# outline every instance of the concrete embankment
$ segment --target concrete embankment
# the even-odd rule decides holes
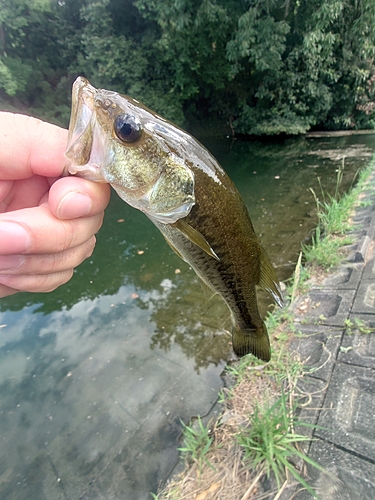
[[[361,206],[357,208],[353,217],[353,229],[351,233],[354,243],[348,250],[347,258],[338,269],[313,285],[305,296],[299,298],[294,307],[295,327],[303,335],[292,341],[291,349],[298,351],[308,373],[300,382],[300,389],[310,401],[302,412],[301,417],[318,426],[312,433],[313,438],[307,455],[326,469],[325,474],[312,467],[308,467],[309,482],[322,500],[344,499],[351,500],[373,500],[375,496],[375,239],[375,169],[370,176],[364,190]],[[312,499],[311,495],[304,491],[292,496],[296,500]],[[281,498],[285,500],[291,498],[292,493],[289,488]]]

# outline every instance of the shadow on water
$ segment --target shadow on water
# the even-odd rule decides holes
[[[194,273],[170,249],[159,232],[144,215],[131,208],[113,194],[93,257],[77,269],[72,281],[50,294],[19,294],[0,301],[0,497],[4,499],[145,499],[172,470],[177,460],[177,440],[181,430],[180,419],[187,421],[192,415],[206,414],[215,402],[221,383],[220,374],[230,354],[229,313],[218,296],[208,302]],[[294,139],[273,143],[220,140],[205,141],[238,186],[248,207],[256,230],[283,280],[290,276],[302,243],[307,240],[315,223],[315,203],[309,188],[319,189],[318,177],[327,193],[335,191],[337,170],[344,160],[343,191],[350,186],[358,169],[368,162],[374,151],[374,135],[336,139]],[[266,312],[268,301],[262,301],[262,312]]]

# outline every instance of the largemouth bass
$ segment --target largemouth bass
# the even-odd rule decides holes
[[[84,77],[78,77],[73,85],[72,96],[72,109],[66,158],[70,161],[66,168],[68,174],[75,174],[89,180],[109,183],[124,201],[145,213],[162,233],[173,250],[194,269],[212,295],[219,294],[230,309],[232,322],[232,343],[234,352],[239,356],[251,353],[265,361],[270,360],[270,343],[266,327],[258,311],[256,288],[258,286],[270,293],[278,304],[282,305],[282,297],[275,271],[256,235],[246,207],[234,184],[215,159],[195,138],[150,110],[135,99],[110,91],[94,88]]]

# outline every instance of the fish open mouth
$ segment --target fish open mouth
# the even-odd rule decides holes
[[[97,90],[83,77],[78,77],[73,84],[72,93],[72,108],[69,126],[68,141],[67,147],[65,155],[69,163],[65,166],[63,175],[75,174],[80,170],[79,166],[86,165],[89,161],[92,147],[93,135],[94,100]]]

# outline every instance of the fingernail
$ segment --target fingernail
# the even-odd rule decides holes
[[[25,251],[29,249],[31,244],[31,239],[29,233],[20,225],[16,223],[8,222],[0,222],[0,254],[11,254],[20,253]]]
[[[25,261],[25,257],[21,255],[0,255],[0,271],[10,270],[14,269],[18,269]]]
[[[62,219],[68,219],[82,217],[87,215],[91,212],[92,204],[91,198],[87,195],[82,193],[76,192],[70,192],[65,195],[62,199],[58,207],[57,212],[58,217]]]

